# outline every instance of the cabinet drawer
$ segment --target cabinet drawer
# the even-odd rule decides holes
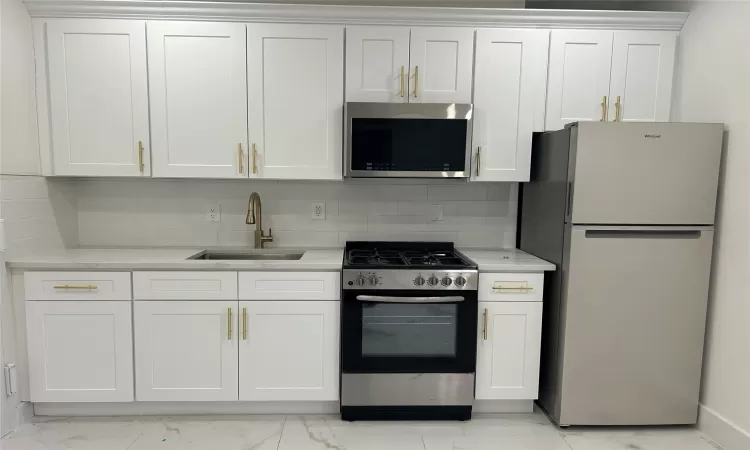
[[[335,272],[239,272],[239,300],[340,300],[340,274]]]
[[[134,299],[139,300],[237,300],[237,272],[200,272],[164,271],[162,272],[133,272]]]
[[[127,301],[131,300],[131,281],[129,272],[26,272],[24,275],[26,300],[104,300],[109,301],[118,300]]]
[[[543,287],[543,273],[480,273],[479,278],[479,291],[478,295],[479,301],[542,301]]]

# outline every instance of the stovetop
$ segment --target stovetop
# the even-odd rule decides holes
[[[347,242],[345,253],[344,268],[355,269],[443,269],[447,270],[476,269],[476,265],[470,260],[453,248],[453,243],[431,243],[427,242],[409,243],[375,242]]]
[[[440,291],[445,290],[476,291],[478,284],[478,273],[476,264],[455,249],[452,243],[408,242],[347,242],[344,256],[342,286],[344,290],[407,290]]]

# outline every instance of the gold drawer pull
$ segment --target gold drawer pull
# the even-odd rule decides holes
[[[488,330],[487,332],[488,324],[488,309],[484,308],[483,319],[483,338],[486,342],[488,335]]]
[[[495,290],[524,290],[528,291],[533,290],[533,287],[525,286],[512,287],[502,286],[496,286],[498,287],[493,286],[492,289]]]
[[[230,306],[228,309],[227,307],[228,318],[227,322],[228,328],[227,338],[228,340],[232,340],[232,310]]]
[[[247,341],[247,308],[243,308],[242,310],[243,318],[243,332],[242,330],[243,335],[242,339]]]
[[[97,285],[56,285],[55,284],[54,289],[71,289],[88,290],[92,290],[97,289]]]

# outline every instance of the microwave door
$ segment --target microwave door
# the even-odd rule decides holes
[[[465,178],[470,176],[470,165],[471,105],[452,105],[453,109],[460,109],[460,113],[447,113],[452,110],[450,105],[436,104],[403,105],[357,103],[347,105],[347,117],[345,171],[346,177],[420,177]]]

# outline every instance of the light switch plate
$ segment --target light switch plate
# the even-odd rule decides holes
[[[326,212],[325,203],[312,203],[312,219],[315,220],[325,220],[326,214]]]

